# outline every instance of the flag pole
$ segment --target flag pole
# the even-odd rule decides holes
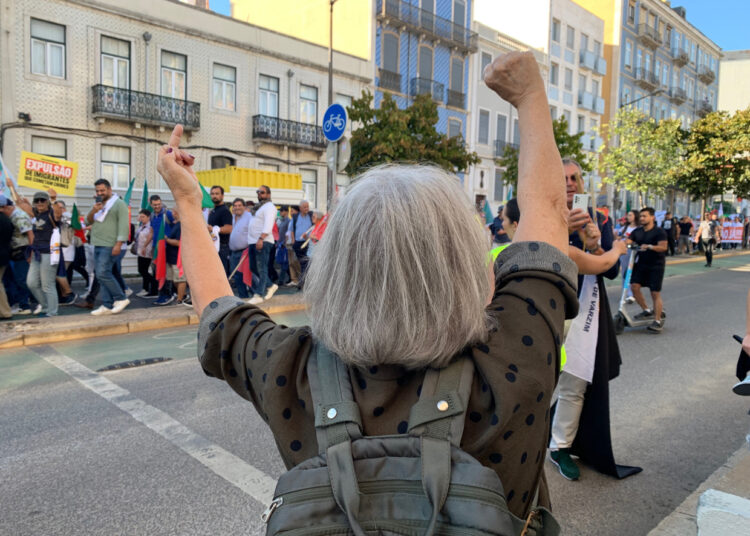
[[[248,253],[248,250],[246,249],[237,265],[228,277],[228,280],[231,281],[233,277],[246,258]]]

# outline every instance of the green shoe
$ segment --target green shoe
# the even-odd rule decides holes
[[[550,454],[551,460],[558,468],[561,475],[567,479],[573,481],[577,480],[580,476],[579,468],[570,456],[569,449],[564,448],[556,451],[551,451]]]

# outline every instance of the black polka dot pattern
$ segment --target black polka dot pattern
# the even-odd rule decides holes
[[[533,414],[530,414],[526,417],[525,422],[528,426],[532,426],[534,422],[535,418]]]
[[[502,459],[503,458],[501,454],[497,453],[494,453],[490,454],[489,459],[493,464],[497,464],[501,463]]]
[[[481,421],[482,417],[480,413],[474,411],[469,414],[469,416],[470,420],[475,423],[477,423]]]
[[[287,378],[285,376],[281,375],[276,378],[276,382],[277,386],[282,387],[286,386],[287,382]]]
[[[533,252],[534,252],[538,251],[540,246],[539,245],[537,242],[530,242],[528,245],[529,250]]]
[[[302,446],[301,442],[298,440],[293,440],[290,445],[290,449],[295,452],[297,452],[301,450]]]
[[[524,345],[525,346],[532,346],[534,342],[532,337],[528,335],[527,335],[523,337],[522,338],[522,342]]]
[[[397,431],[400,434],[404,434],[407,432],[408,428],[408,422],[406,421],[402,421],[398,424]]]
[[[380,417],[384,412],[384,408],[381,406],[377,406],[379,407],[375,407],[373,411],[373,416],[376,417]]]
[[[291,414],[292,416],[291,409],[289,408],[285,408],[282,413],[282,417],[286,420],[292,419],[291,418]]]

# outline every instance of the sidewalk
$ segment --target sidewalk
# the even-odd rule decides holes
[[[40,318],[33,316],[15,316],[10,320],[0,322],[0,350],[4,349],[88,338],[186,326],[193,324],[198,324],[199,320],[192,307],[179,305],[153,306],[153,300],[148,301],[131,296],[131,305],[120,314],[96,317],[90,315],[90,310],[68,307],[61,308],[61,315],[53,318]],[[301,292],[280,290],[272,299],[260,305],[261,309],[270,314],[305,310]]]

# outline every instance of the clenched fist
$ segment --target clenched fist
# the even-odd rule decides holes
[[[530,52],[513,52],[499,56],[485,68],[483,75],[484,80],[487,86],[498,94],[502,98],[518,108],[533,95],[540,94],[546,98],[545,87],[534,55]]]

